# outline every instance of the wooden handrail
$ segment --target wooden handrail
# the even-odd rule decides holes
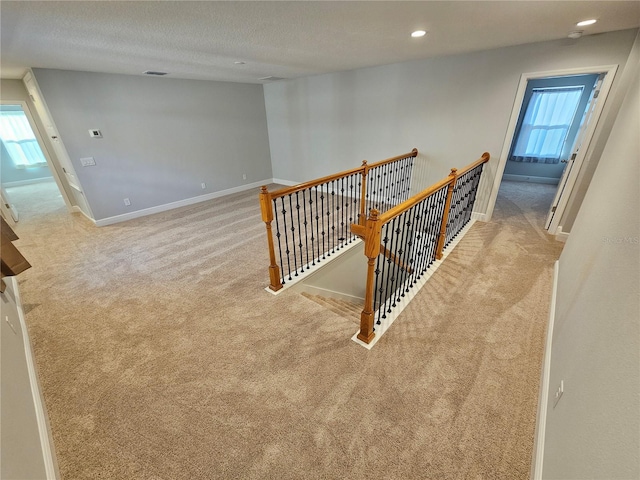
[[[469,171],[475,168],[480,164],[488,162],[490,159],[490,155],[488,152],[484,152],[480,158],[474,162],[460,170],[457,171],[457,176],[459,177],[463,175]]]
[[[452,178],[449,176],[412,197],[408,199],[404,202],[388,210],[379,216],[380,221],[384,224],[391,220],[405,211],[409,209],[424,199],[442,188],[452,182]],[[480,158],[460,171],[456,172],[458,177],[481,164],[487,162],[490,158],[490,154],[486,151]]]
[[[446,235],[446,230],[453,192],[458,178],[473,169],[490,160],[490,154],[485,152],[480,158],[460,171],[452,167],[450,175],[402,203],[381,214],[376,210],[371,210],[369,217],[364,220],[363,224],[352,224],[351,229],[354,234],[365,240],[365,255],[368,260],[364,307],[361,313],[360,328],[357,338],[365,343],[369,344],[375,336],[374,327],[374,307],[373,302],[375,275],[375,260],[381,252],[394,261],[398,260],[394,254],[386,249],[380,242],[382,234],[382,227],[396,217],[407,211],[428,197],[446,187],[447,192],[435,255],[439,260],[442,256],[442,252]],[[395,262],[404,267],[404,263]]]
[[[299,191],[329,182],[347,176],[358,173],[363,173],[367,170],[405,158],[416,157],[419,151],[415,148],[411,152],[386,159],[372,164],[368,164],[364,160],[362,166],[330,175],[293,186],[284,188],[270,193],[271,198],[281,197]]]
[[[383,224],[387,223],[394,218],[398,216],[418,203],[442,188],[448,185],[451,181],[451,179],[447,177],[412,197],[400,204],[384,212],[379,218]]]
[[[400,155],[376,162],[376,163],[368,165],[369,170],[392,162],[411,157],[415,158],[418,154],[417,148],[413,148],[411,152],[408,152]]]

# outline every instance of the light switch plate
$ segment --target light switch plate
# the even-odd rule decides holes
[[[91,166],[95,166],[96,164],[95,159],[92,157],[87,157],[85,158],[80,158],[81,165],[84,167]]]

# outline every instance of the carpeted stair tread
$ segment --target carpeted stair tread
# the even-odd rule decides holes
[[[325,307],[331,311],[345,318],[359,322],[360,314],[362,310],[362,305],[351,301],[312,294],[306,292],[302,292],[303,296]]]

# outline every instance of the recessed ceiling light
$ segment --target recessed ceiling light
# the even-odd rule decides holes
[[[426,35],[427,32],[423,30],[417,30],[411,33],[411,37],[416,38],[422,37]]]
[[[234,64],[239,65],[244,65],[247,63],[243,61],[235,61]]]
[[[579,38],[582,36],[583,32],[581,31],[573,31],[568,34],[568,38],[575,39]]]
[[[592,19],[588,20],[582,21],[576,24],[580,27],[591,25],[596,23],[598,21],[595,19]]]

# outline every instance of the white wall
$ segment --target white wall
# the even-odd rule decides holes
[[[41,69],[33,69],[35,76],[65,145],[96,220],[112,217],[188,199],[272,178],[263,91],[261,85],[241,84]],[[82,167],[79,160],[84,157],[94,157],[97,166]],[[100,129],[103,135],[101,139],[90,138],[88,129]],[[131,206],[124,206],[124,197],[130,198]],[[203,181],[207,187],[201,188]]]
[[[4,479],[41,480],[55,477],[56,473],[55,461],[45,413],[40,400],[40,394],[25,325],[15,277],[4,277],[7,287],[4,293],[0,294],[0,310],[2,319],[0,327],[0,358],[0,413],[1,433],[0,478]]]
[[[634,82],[627,94],[560,259],[555,316],[551,353],[550,398],[560,382],[564,379],[564,393],[554,410],[552,399],[548,400],[543,468],[543,479],[640,479],[640,186],[640,56],[636,54],[632,60],[635,68]]]
[[[635,29],[585,37],[575,41],[568,39],[499,49],[277,82],[265,85],[265,97],[274,178],[302,181],[358,166],[363,158],[372,161],[409,151],[416,146],[420,152],[418,163],[427,164],[425,182],[432,183],[447,175],[451,167],[463,167],[488,150],[493,157],[487,166],[477,207],[480,212],[486,209],[489,188],[492,183],[504,140],[521,74],[525,73],[614,64],[625,65],[636,34]]]

